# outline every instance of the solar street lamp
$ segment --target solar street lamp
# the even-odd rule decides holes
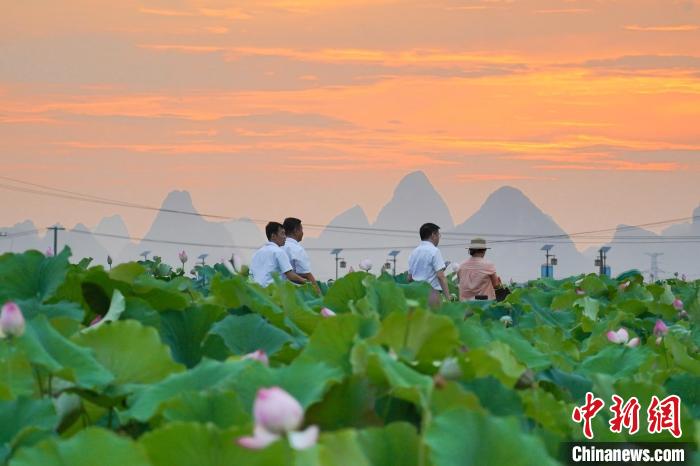
[[[338,271],[339,267],[345,269],[347,264],[345,260],[344,259],[339,257],[340,252],[342,252],[343,248],[335,248],[337,249],[333,249],[330,253],[331,255],[335,255],[335,278],[337,281],[338,277]]]
[[[391,250],[388,255],[390,258],[390,260],[393,260],[393,273],[392,273],[395,278],[396,274],[396,258],[397,256],[400,252],[400,250]],[[389,264],[389,262],[386,263]]]
[[[554,246],[555,245],[550,244],[546,244],[540,249],[545,252],[545,264],[541,268],[541,278],[553,278],[553,268],[558,262],[555,256],[549,253]]]

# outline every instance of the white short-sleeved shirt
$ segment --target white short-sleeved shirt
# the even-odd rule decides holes
[[[290,261],[293,271],[298,274],[306,274],[311,272],[310,261],[309,257],[302,245],[293,238],[287,237],[285,244],[282,249],[285,251]]]
[[[418,281],[426,281],[436,290],[441,290],[441,286],[437,277],[437,273],[445,268],[446,266],[439,249],[431,241],[421,241],[418,247],[414,249],[409,258],[409,272],[413,280]]]
[[[251,276],[255,282],[265,287],[269,285],[273,282],[272,274],[276,272],[283,278],[285,273],[292,269],[288,256],[281,247],[272,242],[267,242],[267,244],[255,252],[252,258],[250,269]]]

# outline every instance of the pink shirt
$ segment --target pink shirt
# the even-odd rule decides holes
[[[491,276],[496,274],[496,269],[494,264],[481,257],[472,257],[461,264],[457,273],[459,281],[460,300],[469,300],[478,295],[485,295],[492,300],[496,299],[495,292],[491,279]]]

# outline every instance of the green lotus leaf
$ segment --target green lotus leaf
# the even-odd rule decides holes
[[[68,260],[71,254],[70,249],[66,248],[59,254],[52,257],[47,257],[43,254],[33,250],[20,254],[7,253],[0,256],[0,302],[11,300],[25,300],[36,299],[40,302],[44,301],[54,293],[64,280],[69,265]]]
[[[249,450],[237,445],[236,438],[253,433],[239,429],[221,430],[211,424],[205,425],[194,423],[173,422],[160,429],[146,434],[138,441],[146,450],[152,466],[227,466],[234,465],[259,466],[282,465],[287,463],[293,453],[285,441],[280,440],[261,450]]]
[[[547,452],[541,440],[534,436],[523,433],[516,419],[499,418],[461,408],[446,412],[434,418],[426,433],[426,442],[430,448],[430,457],[434,466],[500,466],[504,465],[515,466],[527,466],[536,465],[546,466],[559,464]]]
[[[97,361],[92,350],[77,345],[64,337],[52,327],[44,316],[38,316],[27,325],[25,334],[17,340],[17,347],[25,353],[32,364],[42,367],[55,376],[74,382],[82,388],[95,389],[106,386],[114,380],[114,376]]]
[[[10,462],[8,466],[67,466],[99,466],[151,466],[143,448],[131,440],[100,428],[89,428],[66,440],[55,438],[44,441],[32,448],[21,448]]]
[[[162,343],[156,330],[151,327],[144,327],[137,321],[116,321],[75,336],[73,340],[76,344],[90,349],[94,352],[96,360],[114,375],[113,384],[119,386],[129,384],[151,384],[161,380],[170,374],[182,371],[184,367],[172,360],[168,346]]]
[[[395,351],[401,358],[414,365],[418,371],[426,373],[433,373],[438,369],[434,362],[440,362],[452,352],[459,344],[458,331],[451,319],[445,316],[436,315],[423,309],[418,309],[408,313],[394,312],[389,314],[383,321],[378,335],[371,340],[374,343],[387,346]]]

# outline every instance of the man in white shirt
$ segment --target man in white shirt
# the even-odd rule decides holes
[[[297,218],[289,217],[284,220],[283,225],[285,230],[286,238],[285,244],[283,248],[289,258],[292,269],[296,274],[304,278],[312,284],[316,292],[320,294],[320,290],[314,276],[311,272],[310,258],[303,247],[300,243],[304,234],[301,220]]]
[[[446,278],[444,272],[446,265],[438,248],[441,235],[439,226],[432,223],[427,223],[422,225],[419,232],[421,240],[419,246],[414,249],[409,258],[409,271],[408,278],[409,282],[414,281],[424,281],[429,283],[432,288],[429,299],[429,303],[432,308],[438,307],[440,303],[440,292],[442,292],[447,300],[451,299]]]
[[[268,243],[254,253],[250,267],[251,276],[254,281],[264,287],[266,287],[274,282],[273,275],[275,273],[296,283],[302,284],[308,281],[293,271],[288,257],[282,248],[285,243],[286,237],[283,225],[277,222],[269,222],[265,229]]]

